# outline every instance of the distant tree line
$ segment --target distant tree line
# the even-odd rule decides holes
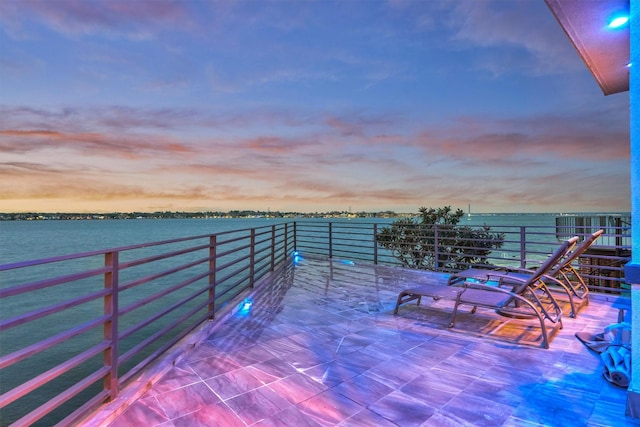
[[[135,212],[89,213],[59,213],[26,212],[18,213],[0,213],[0,221],[43,220],[110,220],[117,219],[170,219],[227,218],[337,218],[341,217],[356,218],[390,218],[401,217],[408,214],[398,214],[393,211],[369,212],[364,211],[353,213],[345,211],[313,212],[315,213],[268,211],[244,210],[232,210],[227,212],[219,211],[189,212],[179,211]]]

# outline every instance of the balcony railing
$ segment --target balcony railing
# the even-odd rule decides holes
[[[0,360],[2,387],[0,402],[2,424],[31,425],[40,420],[42,425],[50,425],[54,422],[69,423],[89,409],[116,397],[121,387],[159,355],[164,352],[204,321],[213,318],[220,308],[275,269],[293,249],[291,224],[280,225],[185,238],[4,265],[0,266],[2,288],[0,292],[2,342]]]
[[[344,221],[301,221],[227,232],[9,264],[0,265],[0,312],[2,394],[0,398],[1,423],[20,425],[70,423],[104,402],[115,398],[121,389],[152,361],[204,322],[215,317],[220,309],[265,278],[295,251],[303,254],[380,264],[402,265],[395,254],[379,245],[378,236],[385,224]],[[610,226],[596,248],[579,259],[579,267],[593,290],[618,294],[625,292],[623,266],[630,258],[629,228]],[[545,258],[558,244],[558,230],[552,227],[492,226],[490,231],[503,234],[505,243],[482,259],[483,264],[497,266],[528,266]],[[451,240],[451,228],[436,227],[422,229],[429,243],[419,249],[434,256],[434,270],[451,271],[446,255],[453,248],[472,249],[483,241],[466,240],[464,245]]]
[[[542,226],[491,226],[491,232],[504,235],[502,248],[492,250],[479,264],[489,267],[531,267],[548,257],[566,235],[577,235],[583,238],[601,227],[606,231],[595,244],[578,260],[578,268],[592,291],[599,292],[618,293],[624,290],[624,265],[630,260],[631,254],[630,248],[631,240],[629,227],[609,224],[598,228],[584,226],[578,229],[573,225],[552,227]],[[380,264],[404,266],[395,253],[380,247],[377,237],[385,225],[344,222],[331,222],[327,223],[313,222],[297,222],[295,226],[295,247],[303,253]],[[415,258],[431,253],[435,261],[430,269],[437,271],[453,272],[472,265],[462,260],[451,261],[452,257],[447,254],[457,251],[475,251],[489,240],[482,239],[467,239],[455,241],[455,231],[450,227],[437,225],[429,227],[421,226],[416,234],[425,243],[418,248],[403,248],[407,250],[417,251]]]

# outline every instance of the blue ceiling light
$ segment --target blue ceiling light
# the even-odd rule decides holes
[[[623,27],[627,24],[629,20],[629,16],[627,15],[618,15],[614,17],[609,21],[608,27],[612,29],[617,29]]]

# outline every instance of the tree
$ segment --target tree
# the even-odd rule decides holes
[[[455,212],[449,205],[438,209],[423,207],[419,209],[420,217],[415,219],[401,219],[382,229],[377,235],[377,241],[380,246],[391,251],[404,267],[436,271],[458,271],[466,268],[471,264],[488,264],[487,259],[492,250],[501,248],[504,242],[504,233],[492,233],[489,227],[485,225],[477,228],[459,225],[460,219],[464,216],[464,212],[458,208]]]

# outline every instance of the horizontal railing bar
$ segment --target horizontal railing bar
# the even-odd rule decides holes
[[[262,239],[258,239],[256,235],[255,244],[256,247],[268,243],[270,244],[272,239],[270,233],[265,236],[268,236]]]
[[[256,231],[255,233],[255,237],[257,238],[261,236],[269,236],[270,239],[272,232],[272,230],[270,229],[265,229],[267,230],[260,231]]]
[[[104,390],[104,389],[90,399],[81,406],[79,407],[65,418],[56,424],[56,426],[65,426],[78,425],[76,421],[82,416],[87,414],[91,410],[99,405],[104,403],[110,395],[109,390]],[[105,369],[109,369],[107,366]]]
[[[210,259],[208,256],[194,261],[187,264],[180,265],[153,275],[143,277],[120,285],[120,291],[124,291],[143,284],[151,282],[160,278],[165,277],[170,275],[196,266],[204,263],[210,261]]]
[[[115,252],[123,252],[151,247],[159,246],[193,240],[208,238],[212,235],[207,234],[166,240],[112,248],[85,252],[48,258],[44,258],[22,262],[0,265],[0,271],[46,264],[51,263],[70,260],[97,256]]]
[[[119,360],[120,364],[127,362],[130,358],[136,355],[139,351],[143,349],[171,330],[178,326],[183,322],[188,319],[208,305],[210,301],[204,301],[186,313],[175,321],[167,325],[163,328],[157,331],[120,356]],[[194,326],[187,328],[190,330],[201,322],[197,322],[192,325]],[[163,315],[156,318],[156,320],[172,310],[167,311],[165,310]],[[188,301],[194,298],[189,298]],[[204,316],[207,317],[208,313]]]
[[[126,383],[148,364],[175,344],[187,335],[196,327],[203,322],[209,320],[209,314],[205,313],[204,315],[196,319],[193,326],[191,328],[187,328],[169,340],[145,358],[132,368],[126,373],[120,377],[120,383],[122,384]]]
[[[139,330],[153,322],[163,317],[182,305],[196,298],[209,290],[209,284],[191,294],[160,311],[156,312],[153,316],[148,317],[120,333],[120,339],[123,340],[127,338]],[[209,303],[209,300],[205,301],[205,305]]]
[[[64,392],[56,396],[25,416],[13,424],[11,424],[17,426],[26,425],[31,425],[80,392],[106,376],[109,372],[109,367],[103,367],[90,376],[76,383]],[[98,402],[102,401],[108,396],[108,392],[103,390],[94,398]],[[62,422],[57,425],[64,425]]]
[[[216,285],[222,284],[222,283],[226,282],[229,278],[239,274],[241,270],[242,271],[244,271],[247,269],[243,268],[239,270],[233,270],[227,273],[227,275],[223,276],[218,276],[216,281]],[[246,274],[246,275],[247,279],[249,276],[248,270]],[[221,268],[220,270],[219,268],[218,272],[222,272]]]
[[[221,296],[226,295],[231,292],[231,291],[236,290],[236,292],[231,294],[228,298],[227,301],[232,301],[243,292],[248,288],[248,286],[239,288],[239,290],[237,286],[233,287],[226,290],[225,291]]]
[[[224,251],[218,252],[218,256],[219,258],[224,257],[237,252],[247,249],[251,247],[251,243],[245,244],[247,245],[232,248],[226,251]]]
[[[110,317],[109,315],[105,315],[86,323],[82,324],[46,339],[23,348],[7,355],[0,357],[0,369],[10,366],[26,358],[39,353],[58,344],[83,333],[105,323]]]
[[[78,273],[62,276],[51,279],[46,279],[34,282],[24,284],[8,288],[0,289],[0,299],[10,297],[24,293],[38,290],[70,282],[76,281],[103,274],[111,270],[107,267],[101,267],[101,268],[89,270]]]
[[[227,287],[223,291],[216,295],[217,298],[220,298],[224,296],[232,290],[235,289],[245,281],[248,280],[248,275],[247,277],[241,278],[237,280],[236,281],[236,282]],[[248,283],[247,285],[241,287],[240,291],[238,292],[241,292],[249,287]]]
[[[0,265],[0,272],[18,268],[22,268],[58,262],[103,255],[106,253],[117,252],[122,252],[151,247],[171,244],[194,240],[209,238],[212,234],[199,235],[165,240],[124,246],[86,252],[59,256],[5,264]],[[218,236],[226,235],[251,230],[251,228],[224,231],[214,234]],[[256,230],[265,229],[270,230],[271,226],[261,226],[255,228]],[[283,230],[284,224],[276,224]],[[221,241],[221,243],[232,242],[232,239],[227,241]]]
[[[0,408],[4,407],[34,390],[44,384],[49,382],[80,364],[99,354],[110,346],[109,342],[104,341],[99,344],[94,346],[54,367],[10,390],[0,396]]]
[[[77,306],[104,296],[112,292],[108,289],[101,289],[101,290],[84,296],[69,300],[53,305],[26,313],[25,314],[8,319],[0,321],[0,332],[7,330],[12,328],[59,312],[69,308]]]
[[[217,246],[225,246],[231,244],[229,243],[233,243],[244,240],[250,240],[250,235],[242,234],[244,235],[237,236],[227,240],[217,239]]]
[[[268,247],[260,249],[256,249],[255,254],[256,258],[260,255],[264,253],[266,253],[269,257],[271,256],[272,248]]]
[[[259,257],[257,256],[255,257],[254,264],[259,264],[259,263],[271,258],[271,254],[269,253],[267,253]]]
[[[254,274],[256,281],[263,277],[263,276],[271,271],[270,266],[269,264],[264,264],[264,265],[257,267],[256,268]]]
[[[120,269],[122,270],[128,268],[150,263],[156,261],[190,253],[210,248],[208,244],[207,244],[197,246],[183,249],[171,252],[164,253],[143,258],[124,262],[120,262]]]
[[[52,263],[65,261],[74,260],[96,256],[104,254],[104,251],[100,250],[99,251],[95,251],[77,254],[72,254],[46,258],[32,260],[13,263],[1,264],[0,267],[0,272],[7,271],[12,269],[23,268],[47,264]]]
[[[250,255],[248,253],[246,256],[228,262],[224,264],[220,265],[216,268],[216,272],[220,272],[224,270],[229,267],[239,263],[243,261],[246,261],[250,259]]]
[[[141,307],[157,300],[178,290],[198,281],[206,277],[210,274],[208,271],[199,274],[170,287],[166,288],[161,291],[148,296],[138,301],[120,309],[118,313],[119,317],[125,315]]]

